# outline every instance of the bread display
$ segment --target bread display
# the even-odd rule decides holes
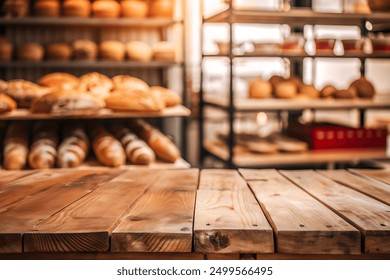
[[[58,136],[58,127],[56,122],[50,122],[42,121],[36,123],[33,129],[33,136],[32,143],[30,149],[30,153],[28,159],[29,164],[32,169],[44,169],[53,168],[56,163],[57,154]]]
[[[104,41],[100,43],[99,48],[99,52],[101,59],[105,60],[118,61],[123,61],[125,57],[125,47],[123,43],[119,41],[110,40],[108,41]]]
[[[268,81],[264,80],[260,78],[258,78],[251,81],[249,87],[249,97],[252,98],[268,98],[272,97],[272,84]]]
[[[12,60],[13,50],[13,46],[10,42],[5,39],[1,38],[0,41],[0,61],[8,61]]]
[[[27,43],[20,45],[17,47],[17,51],[16,56],[18,60],[28,61],[32,61],[36,62],[42,60],[44,56],[44,49],[41,44],[35,43]]]
[[[124,125],[116,124],[111,129],[116,138],[120,140],[125,151],[128,161],[133,164],[140,165],[148,165],[155,161],[155,155],[152,149],[142,140],[126,127]]]
[[[275,96],[278,98],[286,99],[290,99],[295,98],[298,94],[298,89],[296,85],[293,82],[289,81],[284,81],[277,83],[275,86]]]
[[[172,62],[176,60],[176,57],[175,48],[173,44],[169,42],[163,41],[162,41],[153,46],[153,58],[158,61],[165,61]]]
[[[130,127],[133,131],[137,133],[137,135],[147,143],[154,152],[158,158],[168,162],[173,163],[180,157],[180,152],[174,143],[167,137],[158,130],[147,123],[141,120],[131,120],[130,123]]]
[[[129,18],[144,18],[148,16],[148,5],[146,1],[144,0],[122,0],[120,4],[121,6],[122,13],[122,17]]]
[[[182,103],[182,99],[181,98],[178,94],[171,90],[163,87],[158,86],[154,86],[150,88],[151,93],[152,93],[162,99],[164,104],[164,107],[171,107],[179,105]]]
[[[125,48],[126,50],[126,55],[129,60],[147,62],[152,60],[153,56],[153,51],[151,47],[146,43],[138,41],[134,41],[126,44]]]
[[[172,18],[173,16],[174,11],[173,6],[174,5],[173,0],[150,0],[149,3],[149,14],[151,17],[155,17]]]
[[[119,17],[121,12],[121,8],[119,4],[115,1],[109,0],[97,0],[99,1],[94,1],[92,4],[92,9],[93,17],[98,18],[117,18]]]
[[[54,72],[56,73],[51,73],[44,76],[39,79],[38,83],[42,86],[47,87],[54,88],[58,90],[74,90],[78,88],[81,80],[72,74],[66,73]]]
[[[354,88],[356,90],[357,94],[358,97],[363,98],[373,98],[375,94],[375,89],[372,83],[365,78],[366,77],[362,77],[357,80],[351,83],[350,88]]]
[[[114,85],[115,90],[120,91],[129,91],[136,90],[145,92],[149,92],[150,88],[147,83],[140,79],[127,75],[117,75],[112,78]]]
[[[65,0],[63,4],[63,14],[65,17],[69,17],[86,18],[90,16],[91,12],[91,4],[89,0]]]
[[[320,97],[320,92],[312,85],[306,85],[304,84],[299,87],[299,93],[301,97],[312,99],[316,99]]]
[[[5,93],[17,102],[17,108],[29,108],[32,102],[46,94],[47,94],[53,91],[53,89],[37,85],[28,81],[22,80],[10,80],[8,84],[7,88],[4,93]]]
[[[333,97],[336,92],[337,92],[337,88],[331,85],[328,85],[324,86],[322,90],[320,92],[320,96],[323,98],[328,98]]]
[[[163,99],[162,99],[153,92],[148,92],[137,90],[123,90],[121,91],[115,91],[110,94],[105,100],[106,108],[116,111],[139,112],[156,112],[160,111],[165,108]]]
[[[105,128],[102,125],[98,124],[96,125],[91,125],[89,128],[89,132],[94,153],[99,162],[103,165],[111,167],[117,167],[125,164],[126,160],[126,155],[121,143]]]
[[[82,125],[72,122],[64,124],[61,130],[62,140],[58,148],[58,153],[57,166],[61,168],[72,168],[80,166],[86,158],[88,154],[90,143],[87,135]]]
[[[51,43],[46,46],[46,57],[48,60],[63,61],[69,60],[72,56],[72,49],[70,45],[65,43]]]
[[[8,96],[4,94],[0,93],[0,114],[1,114],[5,113],[10,112],[16,109],[17,105],[15,101],[11,98]]]
[[[98,55],[98,47],[96,43],[90,40],[77,40],[72,43],[73,52],[73,58],[77,60],[93,60],[97,59]]]
[[[48,17],[56,17],[60,16],[60,1],[58,0],[37,0],[34,5],[34,14],[35,16]]]
[[[102,74],[100,74],[96,72],[92,72],[84,75],[80,77],[80,84],[79,88],[81,92],[86,92],[94,96],[103,100],[109,96],[111,91],[113,88],[113,83],[110,78]]]
[[[29,150],[29,124],[26,122],[13,122],[9,124],[4,140],[3,153],[3,165],[5,169],[10,170],[21,170],[25,168],[27,163],[27,158]]]
[[[5,0],[2,9],[3,7],[3,13],[4,13],[6,17],[24,17],[28,15],[29,11],[29,0]]]

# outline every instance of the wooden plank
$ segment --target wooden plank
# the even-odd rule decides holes
[[[274,229],[278,253],[297,254],[358,254],[361,252],[360,243],[360,232],[318,201],[300,189],[282,176],[276,170],[264,170],[250,171],[242,170],[242,174],[248,178],[256,178],[256,181],[250,181],[249,184],[256,197]]]
[[[359,175],[364,176],[371,179],[382,182],[388,185],[390,185],[390,170],[388,169],[384,169],[386,170],[352,170],[354,173]]]
[[[52,176],[47,180],[38,181],[33,184],[31,180],[20,182],[14,186],[19,190],[25,190],[29,187],[33,188],[37,185],[43,184],[46,187],[37,188],[35,193],[26,194],[25,198],[13,204],[9,208],[3,207],[0,216],[0,252],[7,253],[18,252],[22,252],[22,237],[25,232],[32,229],[36,225],[73,202],[90,193],[102,183],[111,180],[119,171],[112,172],[106,171],[102,172],[96,171],[68,173],[68,176]],[[29,177],[39,178],[39,172],[36,177],[35,175]],[[8,200],[4,204],[9,205]],[[48,174],[46,171],[41,173]],[[46,183],[50,180],[50,184]]]
[[[363,178],[344,170],[330,170],[326,171],[320,171],[320,173],[329,178],[341,184],[356,190],[388,205],[390,205],[390,186],[383,183]]]
[[[237,171],[219,170],[203,170],[201,173],[199,189],[197,195],[197,201],[195,213],[195,222],[194,227],[195,233],[195,252],[216,253],[242,253],[273,252],[274,248],[272,230],[256,200],[243,179],[239,175]]]
[[[198,184],[199,171],[195,169],[189,169],[187,170],[171,170],[161,171],[157,181],[153,182],[146,191],[134,205],[126,214],[120,223],[112,232],[111,247],[111,252],[192,252],[193,215],[196,195],[196,191]]]
[[[372,198],[350,188],[341,185],[317,172],[311,171],[282,171],[283,174],[298,185],[304,190],[323,203],[356,227],[361,231],[363,238],[363,248],[365,253],[390,253],[390,207]]]
[[[160,171],[151,172],[149,171],[115,171],[121,174],[108,182],[102,182],[100,187],[93,193],[80,199],[34,227],[31,231],[26,233],[24,239],[24,250],[27,252],[103,252],[109,250],[109,234],[115,227],[124,213],[138,198],[147,188],[151,184],[157,180]],[[101,178],[97,178],[97,182],[101,182]]]
[[[1,192],[1,188],[5,185],[23,177],[25,177],[30,175],[34,173],[36,171],[0,171],[0,190]]]

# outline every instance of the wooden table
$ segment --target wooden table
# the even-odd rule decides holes
[[[0,259],[390,259],[390,170],[287,171],[265,170],[200,170],[195,169],[177,170],[93,170],[18,171],[0,171]]]

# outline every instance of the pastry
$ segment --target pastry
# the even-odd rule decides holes
[[[63,5],[63,13],[65,17],[69,17],[86,18],[90,16],[91,12],[91,4],[89,0],[65,0],[64,4]]]
[[[105,100],[106,108],[116,111],[144,112],[156,112],[161,111],[164,107],[164,101],[158,96],[152,92],[147,92],[136,90],[132,90],[130,91],[115,91],[110,94]]]
[[[163,41],[162,41],[158,43],[153,47],[153,57],[155,60],[162,61],[166,61],[171,62],[176,60],[176,57],[175,48],[173,44],[169,42]]]
[[[2,8],[4,13],[6,17],[24,17],[28,15],[29,11],[29,0],[5,0],[5,1]]]
[[[289,78],[285,81],[287,81],[291,82],[295,84],[297,88],[301,88],[304,85],[302,81],[299,77],[295,76],[293,76]]]
[[[49,93],[53,91],[53,89],[37,85],[28,81],[22,80],[10,80],[8,84],[7,88],[4,93],[5,93],[17,102],[17,108],[29,108],[34,100],[38,99],[44,95]]]
[[[113,88],[113,84],[110,78],[102,74],[100,74],[96,72],[92,72],[84,75],[80,77],[80,84],[79,88],[81,92],[86,92],[94,96],[103,100],[109,96],[111,91]]]
[[[164,107],[171,107],[179,105],[182,103],[182,99],[181,98],[178,94],[171,90],[163,87],[158,86],[154,86],[150,88],[150,90],[151,92],[162,99],[164,104]]]
[[[0,42],[0,61],[11,61],[12,59],[13,49],[13,45],[5,39],[1,39]]]
[[[5,169],[10,170],[21,170],[25,168],[27,163],[27,158],[29,150],[29,123],[25,122],[11,122],[8,127],[4,140],[3,153],[3,165]]]
[[[88,40],[75,40],[72,45],[73,51],[73,55],[74,59],[79,60],[94,60],[97,58],[98,54],[98,47],[96,43],[92,41]]]
[[[297,96],[298,92],[297,86],[293,83],[289,81],[284,81],[277,83],[275,86],[275,96],[278,98],[289,99],[294,98]]]
[[[314,86],[310,85],[301,85],[299,88],[299,92],[300,96],[302,96],[311,99],[316,99],[320,97],[320,93]]]
[[[172,0],[150,0],[149,5],[149,15],[152,17],[157,17],[172,18],[173,16],[173,6],[174,4]]]
[[[268,81],[264,80],[260,78],[258,78],[251,81],[249,87],[249,97],[252,98],[268,98],[272,97],[272,84]]]
[[[51,43],[46,46],[46,56],[48,60],[63,61],[69,60],[72,56],[72,49],[70,45],[65,43]]]
[[[321,91],[320,90],[320,95],[322,98],[326,98],[333,97],[336,92],[337,92],[337,88],[331,85],[326,85],[326,87],[325,85]]]
[[[54,88],[60,90],[73,90],[78,88],[80,83],[80,79],[75,76],[71,74],[67,73],[61,73],[57,72],[55,73],[51,73],[41,77],[38,83],[42,86]]]
[[[276,84],[280,83],[281,82],[285,81],[286,80],[282,77],[277,75],[272,76],[269,80],[270,84],[271,83],[273,91],[273,95],[275,95]]]
[[[121,8],[119,4],[115,1],[105,0],[100,0],[98,1],[94,1],[92,5],[92,7],[93,17],[98,18],[117,18],[119,17],[121,12]]]
[[[129,91],[136,90],[145,92],[149,92],[150,88],[147,83],[146,83],[142,80],[131,76],[125,75],[118,75],[114,77],[113,76],[112,80],[114,84],[115,90],[120,91]]]
[[[357,97],[357,91],[355,87],[351,87],[346,90],[338,90],[334,93],[334,97],[340,99],[352,99]]]
[[[60,14],[60,4],[59,0],[37,0],[34,5],[34,14],[35,16],[48,17],[58,17]]]
[[[8,83],[2,80],[0,80],[0,92],[6,92],[6,91],[8,87]]]
[[[362,77],[357,80],[351,83],[350,88],[355,88],[357,92],[358,97],[363,98],[373,98],[375,94],[375,89],[372,83],[365,78],[366,77]]]
[[[128,60],[147,62],[153,59],[153,51],[152,49],[147,43],[138,41],[134,41],[126,44],[126,53]]]
[[[125,57],[125,47],[123,43],[119,41],[109,40],[111,41],[105,41],[99,44],[99,52],[101,59],[105,60],[118,61],[123,61]]]
[[[144,18],[148,16],[148,5],[146,1],[144,0],[122,0],[120,4],[121,6],[122,13],[122,17],[129,18]]]
[[[7,95],[0,93],[0,114],[1,114],[5,113],[10,112],[16,109],[17,105],[15,101],[10,97]]]
[[[17,47],[17,53],[16,55],[18,60],[29,61],[34,61],[34,62],[43,60],[44,54],[44,49],[41,44],[35,43],[26,43]]]

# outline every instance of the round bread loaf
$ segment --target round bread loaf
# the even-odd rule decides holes
[[[115,1],[105,0],[101,0],[93,2],[92,7],[93,17],[98,18],[117,18],[119,17],[121,12],[121,8],[119,4]]]
[[[147,43],[138,41],[134,41],[126,44],[126,54],[128,58],[128,59],[132,60],[137,61],[147,62],[151,60],[153,56],[153,51],[152,49]]]
[[[6,40],[2,39],[1,41],[0,39],[0,61],[8,61],[12,60],[13,49],[13,45],[9,42]]]
[[[289,81],[284,81],[277,83],[275,86],[275,95],[277,98],[290,99],[297,97],[298,91],[298,90],[297,86],[293,83]]]
[[[89,0],[65,0],[64,4],[63,5],[63,13],[65,17],[69,17],[86,18],[90,16],[91,12],[91,4]]]
[[[65,43],[51,43],[46,46],[46,56],[48,60],[64,61],[69,60],[72,56],[72,49],[70,45]]]
[[[356,88],[352,87],[345,90],[339,90],[334,93],[334,97],[340,99],[352,99],[357,97],[357,92]]]
[[[249,91],[249,97],[252,98],[268,98],[272,97],[272,84],[268,81],[264,80],[260,78],[256,78],[258,79],[255,79],[250,82]]]
[[[133,90],[142,91],[148,93],[150,89],[150,88],[147,83],[140,79],[131,76],[125,75],[118,75],[114,77],[113,76],[112,80],[114,84],[114,87],[116,91],[135,91]]]
[[[304,85],[302,81],[299,77],[295,76],[293,76],[287,79],[287,81],[289,81],[295,84],[297,87],[298,88],[302,87]]]
[[[16,109],[17,105],[15,101],[10,97],[4,94],[0,93],[0,114],[1,114],[5,113],[10,112]]]
[[[169,62],[177,60],[176,59],[176,57],[175,48],[173,44],[169,42],[163,41],[162,41],[158,43],[153,47],[153,57],[155,60],[162,61],[169,61]]]
[[[147,17],[148,13],[148,6],[145,0],[123,0],[121,3],[122,16],[126,18],[143,18]]]
[[[273,96],[274,94],[275,96],[276,86],[277,83],[285,81],[286,80],[282,77],[277,75],[273,75],[269,80],[270,84],[271,83],[273,92]]]
[[[123,43],[119,41],[110,40],[108,41],[104,41],[100,43],[99,50],[100,58],[104,60],[119,61],[123,61],[125,57],[125,47]]]
[[[72,45],[73,51],[73,55],[74,59],[79,60],[93,60],[97,59],[98,53],[98,47],[96,43],[92,41],[88,40],[75,40]]]
[[[73,90],[78,88],[80,83],[80,79],[75,76],[71,74],[67,73],[62,73],[56,72],[58,73],[51,73],[46,75],[42,77],[41,78],[38,82],[41,86],[49,87],[58,89],[59,90]]]
[[[94,96],[103,100],[109,96],[111,91],[113,88],[113,83],[110,78],[102,74],[94,72],[83,75],[83,76],[80,77],[80,84],[79,88],[81,92],[86,92]]]
[[[299,93],[304,97],[312,99],[316,99],[320,97],[320,92],[312,85],[304,85],[306,84],[299,86]]]
[[[34,14],[35,16],[48,17],[58,17],[60,14],[60,4],[59,0],[37,0],[34,5]]]
[[[323,98],[328,98],[333,97],[336,92],[337,92],[337,88],[331,85],[328,85],[324,86],[322,90],[320,92],[320,96]]]
[[[358,97],[363,98],[373,98],[375,94],[375,89],[372,83],[365,78],[366,77],[361,77],[361,78],[351,83],[350,88],[355,88],[357,92]]]
[[[24,17],[28,15],[29,11],[29,0],[5,0],[5,1],[2,8],[4,13],[6,17]]]
[[[40,61],[43,59],[44,55],[44,49],[41,44],[35,43],[26,43],[17,47],[17,58],[18,60],[29,61]]]
[[[172,18],[173,16],[174,10],[173,5],[174,5],[172,0],[150,0],[149,3],[149,14],[151,17],[155,17]]]

